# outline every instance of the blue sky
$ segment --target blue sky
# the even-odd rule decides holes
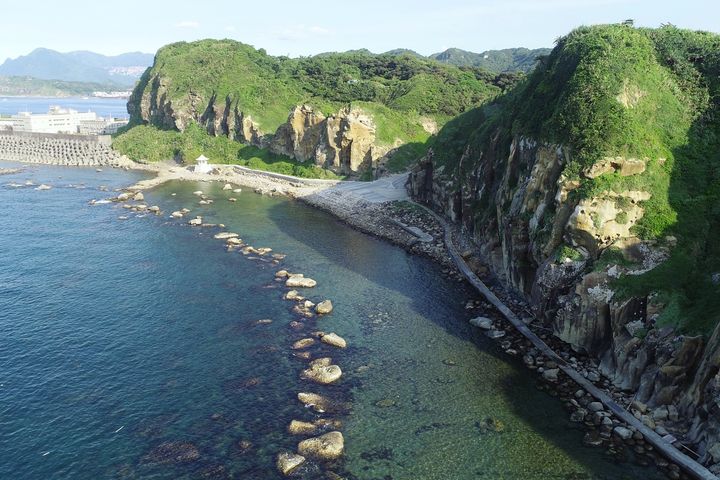
[[[8,3],[0,16],[0,60],[25,54],[39,46],[61,51],[88,50],[109,54],[131,51],[155,52],[162,45],[176,41],[204,38],[232,38],[265,49],[271,54],[296,56],[364,47],[376,52],[402,47],[428,54],[454,47],[477,51],[518,46],[535,47],[552,46],[554,39],[581,24],[611,23],[632,17],[639,26],[656,26],[667,21],[681,27],[720,32],[720,2],[716,0],[452,0],[437,1],[417,0],[357,0],[353,1],[297,0],[293,1],[247,0],[173,0],[125,0],[117,2],[78,0],[35,0]]]

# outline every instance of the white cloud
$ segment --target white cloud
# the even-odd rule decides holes
[[[225,26],[224,29],[227,32],[234,32],[236,31],[236,27],[232,25],[227,25],[229,26]]]
[[[291,41],[308,39],[308,38],[328,35],[332,33],[330,30],[320,26],[314,25],[310,26],[302,24],[298,24],[284,28],[275,32],[277,38],[284,40],[291,40]]]
[[[181,21],[175,24],[176,29],[177,28],[192,28],[194,29],[199,27],[200,26],[199,22],[195,21],[191,21],[185,20],[186,21]]]

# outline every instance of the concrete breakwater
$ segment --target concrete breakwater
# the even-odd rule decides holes
[[[14,161],[55,165],[82,166],[125,166],[131,162],[110,147],[110,136],[50,134],[23,132],[0,132],[0,159]]]

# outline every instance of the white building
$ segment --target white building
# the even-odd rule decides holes
[[[29,112],[20,112],[12,117],[13,121],[13,128],[15,131],[28,132],[51,133],[78,133],[81,121],[95,121],[99,117],[93,112],[86,112],[82,113],[71,109],[63,109],[57,106],[51,106],[48,114],[32,114]]]
[[[193,172],[200,173],[210,173],[213,168],[208,162],[208,158],[201,154],[196,160],[196,164]]]

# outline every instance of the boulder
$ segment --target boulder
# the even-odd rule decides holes
[[[289,276],[289,272],[286,270],[281,270],[277,272],[276,271],[275,276],[277,278],[286,278]]]
[[[324,300],[317,304],[315,308],[317,314],[329,314],[333,309],[333,305],[331,301],[332,300]]]
[[[548,369],[543,371],[542,375],[545,380],[552,382],[556,382],[558,381],[558,377],[559,369],[555,368],[557,369]]]
[[[291,290],[284,295],[284,299],[289,300],[301,301],[305,298],[301,296],[297,290]]]
[[[128,193],[122,193],[117,196],[117,200],[120,201],[125,201],[129,200],[130,196]]]
[[[301,274],[292,274],[287,278],[285,285],[291,288],[311,288],[316,286],[317,282],[310,278],[306,278]]]
[[[307,422],[296,420],[292,420],[288,427],[288,432],[293,435],[312,435],[317,433],[318,428],[315,424]]]
[[[628,440],[633,436],[633,432],[629,429],[625,427],[621,426],[618,426],[613,429],[613,431],[617,436],[623,440]]]
[[[339,366],[330,364],[331,360],[328,358],[324,358],[313,361],[310,365],[310,368],[303,370],[302,375],[301,373],[302,378],[321,384],[330,384],[335,382],[341,378],[342,372]]]
[[[335,347],[342,348],[346,348],[347,344],[345,340],[337,334],[333,333],[324,334],[320,335],[320,340],[324,343]]]
[[[236,238],[240,236],[236,233],[228,232],[221,232],[214,235],[215,240],[216,239],[223,239]]]
[[[490,318],[484,317],[477,317],[469,320],[470,324],[484,330],[491,330],[493,327],[493,322]]]
[[[197,217],[193,219],[192,219],[189,221],[188,222],[189,225],[194,226],[201,226],[202,224],[202,219],[201,217]]]
[[[136,201],[144,201],[144,196],[142,192],[138,192],[133,196],[133,200]]]
[[[323,435],[305,440],[298,444],[298,452],[302,455],[310,457],[315,459],[328,461],[329,460],[336,460],[342,456],[344,449],[344,439],[342,433],[334,431]]]
[[[602,403],[598,401],[588,403],[587,407],[590,412],[598,412],[604,410],[604,407]]]
[[[287,476],[289,475],[303,464],[307,459],[303,456],[288,452],[284,452],[279,454],[278,453],[276,464],[277,468],[283,475]]]
[[[225,191],[232,190],[233,188],[231,184],[227,183],[226,183],[223,188],[222,190]]]

